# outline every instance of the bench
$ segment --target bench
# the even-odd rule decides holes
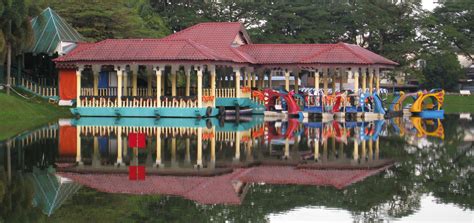
[[[470,96],[471,94],[470,90],[460,90],[460,95],[463,96]]]

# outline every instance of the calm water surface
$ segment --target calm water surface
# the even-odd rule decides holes
[[[251,117],[237,122],[229,120],[161,119],[114,119],[84,118],[76,120],[63,120],[22,134],[0,144],[0,222],[263,222],[312,222],[316,221],[361,222],[371,221],[402,222],[436,221],[441,222],[473,222],[473,202],[474,122],[469,115],[447,115],[443,120],[424,120],[416,118],[399,118],[367,123],[337,122],[264,121],[262,117]]]

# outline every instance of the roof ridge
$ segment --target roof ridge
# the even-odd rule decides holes
[[[307,57],[301,59],[299,62],[305,62],[305,61],[319,56],[323,53],[325,53],[335,48],[336,44],[327,44],[327,47],[318,52],[315,53]]]
[[[213,50],[208,47],[207,47],[192,40],[188,39],[184,39],[185,42],[187,42],[200,52],[206,56],[209,56],[214,58],[215,60],[220,59],[227,59],[222,57],[221,57]],[[204,49],[206,51],[201,50],[200,48]],[[208,51],[210,52],[205,52]]]
[[[370,60],[370,59],[363,55],[361,55],[353,50],[353,49],[347,46],[346,43],[342,42],[339,42],[338,45],[340,45],[347,50],[348,50],[353,54],[359,57],[364,61],[370,64],[370,63],[375,64],[375,62]],[[366,49],[357,45],[353,45],[359,47],[363,49]]]

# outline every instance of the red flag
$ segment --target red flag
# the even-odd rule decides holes
[[[133,181],[136,180],[145,180],[145,167],[143,166],[129,166],[129,180]]]
[[[136,148],[134,147],[141,148],[145,148],[146,146],[146,134],[144,133],[129,133],[128,138],[128,146],[131,148]]]

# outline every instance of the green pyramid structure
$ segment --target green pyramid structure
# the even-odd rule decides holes
[[[63,54],[67,53],[71,49],[75,48],[75,43],[81,42],[85,42],[85,38],[80,34],[70,25],[53,10],[48,7],[38,16],[32,19],[31,22],[35,37],[35,41],[31,48],[26,51],[29,53],[38,54],[43,53],[50,54],[50,55],[56,52]]]

